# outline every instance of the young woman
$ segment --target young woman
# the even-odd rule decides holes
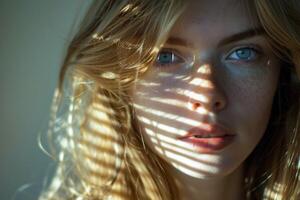
[[[295,24],[287,25],[285,20],[289,20],[285,11],[277,12],[276,8],[292,8],[290,4],[282,5],[279,1],[193,0],[184,1],[174,0],[123,0],[97,0],[92,5],[77,34],[70,44],[60,75],[60,79],[53,103],[53,117],[50,124],[50,134],[55,157],[58,163],[56,172],[48,187],[41,194],[40,199],[135,199],[188,200],[199,199],[203,200],[278,199],[299,199],[299,92],[299,85],[295,70],[298,66],[299,32]],[[63,109],[66,102],[69,110]],[[295,16],[299,16],[299,12],[294,12]]]

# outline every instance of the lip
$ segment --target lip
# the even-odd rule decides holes
[[[230,131],[225,127],[217,124],[213,124],[215,125],[205,125],[205,130],[202,126],[190,128],[185,135],[177,137],[177,139],[184,141],[191,144],[195,147],[196,147],[198,152],[203,153],[211,153],[222,150],[233,142],[235,137],[235,134]]]

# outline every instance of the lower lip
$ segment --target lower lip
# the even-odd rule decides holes
[[[229,135],[220,137],[204,138],[196,138],[192,137],[184,138],[181,140],[191,144],[196,147],[198,152],[203,153],[211,153],[219,151],[223,149],[232,143],[234,139],[234,135]]]

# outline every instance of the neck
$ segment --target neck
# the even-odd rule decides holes
[[[198,199],[205,200],[238,200],[245,199],[243,188],[243,176],[244,178],[243,170],[243,166],[240,167],[228,175],[221,177],[205,179],[198,179],[185,174],[178,170],[174,168],[171,169],[174,171],[174,176],[180,192],[182,200],[200,200]]]

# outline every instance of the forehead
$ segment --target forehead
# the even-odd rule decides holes
[[[254,13],[250,13],[251,11],[248,5],[246,5],[247,0],[188,0],[187,8],[175,24],[171,32],[171,36],[175,36],[183,38],[191,38],[193,43],[198,40],[202,43],[205,42],[216,41],[221,39],[235,34],[241,32],[251,29],[260,27],[256,19],[250,17]]]
[[[229,16],[241,16],[246,17],[248,12],[250,8],[253,3],[250,2],[254,0],[187,0],[187,9],[185,13],[186,18],[187,17],[193,18],[198,22],[205,21],[208,17],[212,19],[226,19],[228,15]]]

